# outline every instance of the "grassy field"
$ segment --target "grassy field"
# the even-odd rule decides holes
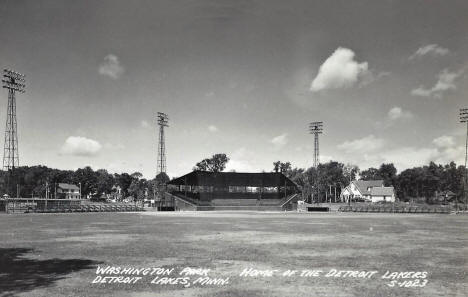
[[[467,296],[468,215],[431,215],[334,213],[330,214],[231,212],[199,212],[195,213],[109,213],[0,215],[0,296],[266,296]],[[153,274],[140,275],[141,279],[133,283],[92,283],[97,279],[109,276],[134,278],[139,275],[124,275],[97,275],[97,266],[102,267],[112,266],[126,268],[150,268]],[[186,267],[208,269],[200,272],[210,277],[180,274]],[[172,273],[154,280],[161,270],[151,268],[162,268]],[[244,269],[254,269],[249,276],[241,275]],[[392,272],[416,272],[397,275]],[[165,284],[170,277],[173,284]],[[384,278],[391,275],[399,279]],[[357,271],[338,273],[334,271]]]

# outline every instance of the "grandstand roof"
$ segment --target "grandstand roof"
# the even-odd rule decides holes
[[[263,187],[275,187],[287,185],[288,186],[297,187],[298,186],[283,174],[274,172],[268,173],[248,173],[226,172],[218,172],[195,171],[174,179],[167,184],[176,185],[209,186],[216,186],[220,187],[227,186],[240,186]]]

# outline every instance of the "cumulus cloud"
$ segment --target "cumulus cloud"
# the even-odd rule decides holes
[[[105,55],[103,63],[100,64],[99,69],[99,74],[106,76],[107,76],[113,79],[117,79],[121,77],[125,71],[124,67],[121,64],[118,57],[116,55],[110,54],[106,56]]]
[[[355,54],[352,50],[346,48],[338,47],[331,56],[326,59],[324,63],[320,66],[318,74],[313,80],[310,87],[310,91],[315,92],[330,89],[348,88],[353,86],[358,83],[362,84],[366,84],[369,82],[374,80],[366,62],[359,63],[354,60]]]
[[[271,143],[277,147],[282,147],[287,144],[288,140],[287,137],[287,133],[284,133],[271,139]]]
[[[83,156],[94,156],[98,154],[102,147],[102,146],[98,141],[79,136],[69,136],[66,140],[61,149],[61,153],[66,155]]]
[[[400,170],[428,164],[431,161],[436,159],[439,154],[438,150],[434,148],[401,147],[403,148],[398,148],[384,151],[377,155],[376,158],[378,161],[375,166],[380,163],[394,163],[396,167]]]
[[[208,126],[208,131],[211,132],[218,132],[219,130],[216,126],[212,125]]]
[[[453,136],[450,136],[444,135],[434,139],[433,142],[437,147],[441,148],[445,148],[452,147],[455,145],[455,141]]]
[[[404,110],[400,107],[394,107],[390,109],[388,113],[388,118],[391,120],[408,119],[413,117],[413,115],[410,111],[406,111]]]
[[[430,44],[419,48],[416,52],[409,57],[410,60],[428,55],[435,56],[442,56],[446,55],[450,52],[448,48],[444,48],[436,44]]]
[[[243,147],[241,147],[232,153],[229,161],[226,165],[226,167],[225,171],[247,172],[251,172],[256,171],[253,166],[249,160],[251,160],[255,159],[253,153],[247,150]]]
[[[350,141],[346,141],[338,145],[337,148],[344,151],[348,153],[367,153],[376,151],[380,149],[384,146],[384,139],[373,136],[372,134],[365,137],[358,139]]]
[[[394,163],[396,168],[400,171],[418,166],[423,166],[432,161],[438,164],[446,164],[452,161],[456,162],[458,164],[462,164],[464,160],[464,146],[456,142],[456,138],[452,136],[444,135],[432,140],[432,145],[421,147],[410,146],[393,148],[387,148],[382,145],[376,145],[381,148],[368,151],[359,149],[354,155],[355,157],[354,162],[360,165],[361,168],[377,167],[383,163]]]
[[[456,88],[455,82],[457,78],[463,74],[464,70],[457,72],[451,72],[445,69],[438,75],[438,80],[435,85],[431,88],[427,88],[423,86],[419,86],[418,88],[411,90],[411,94],[415,96],[428,97],[432,96],[434,97],[441,98],[444,92],[450,90],[455,90]]]

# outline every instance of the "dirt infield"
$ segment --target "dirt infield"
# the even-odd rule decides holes
[[[464,296],[467,291],[468,215],[422,214],[418,215],[390,214],[336,213],[332,214],[245,212],[182,212],[178,213],[100,213],[0,215],[0,296],[256,296]]]

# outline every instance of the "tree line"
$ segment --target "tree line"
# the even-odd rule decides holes
[[[74,171],[68,170],[53,169],[45,166],[21,166],[8,171],[0,171],[0,191],[1,195],[7,194],[11,197],[40,197],[44,198],[46,195],[46,189],[48,186],[49,194],[49,198],[53,198],[56,188],[59,183],[67,183],[76,185],[80,185],[82,197],[89,197],[98,198],[105,194],[116,194],[120,187],[121,198],[132,197],[140,200],[147,196],[152,197],[154,189],[159,185],[169,180],[168,176],[164,173],[158,175],[155,179],[146,180],[141,173],[135,172],[131,174],[125,173],[118,174],[118,173],[113,174],[104,169],[94,170],[90,167],[80,168]]]
[[[289,162],[284,162],[278,161],[273,163],[273,171],[279,172],[283,173],[300,186],[302,191],[307,195],[315,193],[321,201],[325,196],[325,192],[334,195],[334,190],[336,187],[338,193],[352,181],[356,179],[367,180],[383,180],[385,186],[394,186],[397,198],[403,201],[408,201],[414,198],[423,198],[429,203],[437,192],[447,191],[451,191],[458,197],[459,201],[463,201],[463,189],[465,175],[464,174],[465,170],[464,166],[457,166],[454,161],[444,165],[431,162],[427,165],[411,168],[398,173],[393,163],[387,163],[381,164],[379,168],[369,168],[361,171],[358,166],[340,163],[335,161],[319,164],[316,168],[312,167],[307,169],[299,168],[292,168]]]
[[[394,186],[398,200],[408,201],[414,198],[422,198],[430,203],[437,192],[450,191],[456,195],[459,201],[463,201],[465,167],[456,165],[453,161],[447,164],[436,164],[432,161],[427,165],[407,169],[399,173],[393,163],[383,163],[377,168],[372,167],[362,170],[356,165],[346,164],[335,161],[320,164],[316,167],[304,168],[293,168],[290,162],[275,161],[273,165],[273,172],[280,172],[286,175],[299,186],[303,194],[307,198],[314,195],[317,200],[323,200],[328,196],[339,196],[341,190],[353,180],[359,179],[364,180],[383,180],[385,186]],[[210,158],[205,159],[197,163],[193,170],[219,172],[224,170],[229,159],[225,154],[215,154]]]
[[[403,201],[408,201],[413,198],[423,198],[429,201],[434,197],[436,192],[451,191],[458,196],[459,201],[463,201],[464,166],[458,166],[453,162],[442,165],[431,162],[427,165],[407,169],[398,173],[393,163],[385,163],[376,168],[372,167],[361,171],[358,166],[332,161],[308,168],[293,168],[290,162],[275,161],[273,167],[272,172],[282,172],[298,185],[305,198],[313,197],[319,201],[324,201],[326,196],[339,196],[341,190],[353,180],[359,179],[366,180],[383,180],[385,186],[394,186],[397,198]],[[0,195],[7,194],[11,197],[42,197],[46,197],[46,187],[49,188],[50,197],[54,197],[54,189],[58,183],[68,183],[81,186],[82,196],[100,197],[104,194],[115,194],[119,187],[122,199],[129,196],[140,200],[146,197],[152,197],[158,189],[170,179],[164,172],[153,179],[146,180],[140,172],[113,174],[108,172],[104,169],[94,170],[90,167],[81,168],[74,171],[54,169],[43,166],[22,166],[9,171],[0,171]],[[229,159],[225,154],[216,154],[195,164],[193,170],[220,172],[224,170]]]

